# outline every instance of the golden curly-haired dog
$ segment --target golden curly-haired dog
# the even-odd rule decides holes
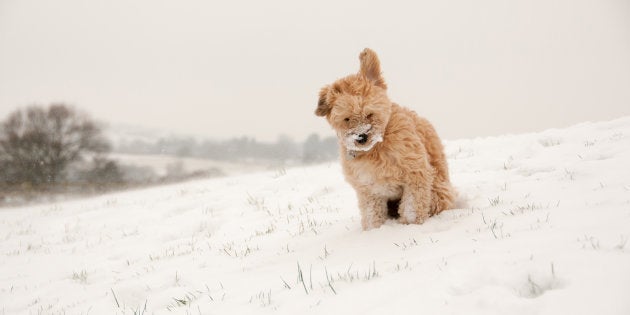
[[[455,194],[450,182],[447,163],[439,137],[430,123],[413,112],[390,101],[387,95],[387,86],[381,74],[380,63],[375,52],[367,48],[360,53],[360,73],[350,75],[322,88],[319,94],[319,100],[315,114],[319,116],[324,116],[335,131],[339,139],[342,165],[346,180],[353,186],[357,193],[362,220],[363,230],[380,227],[389,217],[398,218],[398,222],[421,224],[429,217],[453,206]]]

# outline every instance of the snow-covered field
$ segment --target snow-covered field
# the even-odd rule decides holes
[[[630,117],[602,123],[586,123],[560,130],[549,130],[540,133],[446,142],[453,182],[461,194],[461,208],[443,213],[421,225],[401,225],[391,222],[376,230],[361,231],[354,191],[344,182],[338,163],[198,181],[46,205],[0,209],[0,314],[474,314],[630,314]]]
[[[268,169],[264,163],[245,163],[218,161],[207,159],[185,157],[181,157],[166,155],[150,155],[114,153],[108,156],[123,165],[131,165],[137,167],[147,167],[153,171],[157,176],[167,176],[170,168],[175,168],[183,172],[191,172],[216,170],[221,173],[227,175],[238,175],[250,172],[255,172]]]

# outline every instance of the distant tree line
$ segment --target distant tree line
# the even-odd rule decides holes
[[[108,157],[113,147],[103,134],[102,127],[87,115],[65,104],[53,104],[47,107],[32,106],[12,112],[4,121],[0,121],[0,205],[13,197],[30,199],[29,195],[35,195],[44,192],[75,192],[82,193],[140,185],[184,180],[192,177],[215,176],[221,174],[220,170],[185,172],[180,164],[171,166],[164,177],[156,176],[152,169],[146,166],[121,165]],[[302,143],[298,143],[283,134],[273,143],[260,142],[252,138],[244,137],[221,141],[197,141],[191,138],[173,137],[159,139],[153,142],[138,140],[118,143],[116,152],[138,154],[160,154],[184,157],[194,157],[225,161],[248,162],[270,162],[277,165],[314,163],[334,159],[338,156],[337,142],[334,137],[321,139],[317,134],[312,134]]]
[[[243,137],[220,141],[206,140],[199,141],[189,137],[174,137],[162,138],[152,142],[145,140],[122,141],[116,145],[114,150],[121,153],[136,154],[160,154],[201,158],[223,161],[266,161],[282,163],[292,162],[296,164],[306,164],[334,160],[338,155],[338,146],[336,137],[321,138],[316,134],[312,134],[302,143],[296,142],[286,135],[282,135],[274,142],[260,142],[253,138]]]

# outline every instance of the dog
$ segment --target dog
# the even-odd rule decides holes
[[[420,117],[414,112],[391,101],[387,95],[387,86],[382,76],[379,60],[376,53],[367,47],[360,54],[360,72],[349,75],[323,87],[319,93],[319,98],[315,114],[325,118],[337,134],[340,146],[340,157],[345,179],[356,190],[361,216],[361,222],[363,230],[378,228],[390,218],[396,219],[403,224],[422,224],[429,217],[453,207],[456,193],[450,182],[447,162],[441,141],[432,125],[425,119]]]

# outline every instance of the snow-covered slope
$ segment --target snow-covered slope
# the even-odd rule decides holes
[[[446,142],[452,178],[461,195],[461,208],[443,213],[420,225],[401,225],[391,222],[376,230],[361,232],[354,191],[344,182],[338,163],[185,183],[61,203],[0,210],[0,314],[444,314],[630,314],[630,117],[602,123],[587,123],[561,130],[549,130],[541,133]]]

